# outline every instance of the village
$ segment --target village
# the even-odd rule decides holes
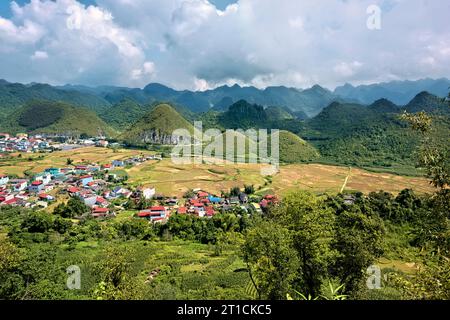
[[[0,133],[0,158],[3,157],[9,153],[15,152],[30,153],[51,152],[63,150],[69,150],[87,146],[107,147],[110,146],[114,147],[114,145],[119,146],[118,144],[110,144],[106,138],[100,135],[95,138],[84,138],[77,136],[76,137],[64,135],[48,135],[40,134],[36,135],[20,134],[12,135],[8,133]]]
[[[51,212],[57,204],[65,203],[71,198],[79,198],[90,211],[85,214],[97,219],[104,219],[113,218],[130,207],[130,203],[135,204],[143,200],[149,203],[148,207],[138,209],[132,205],[136,218],[146,219],[153,223],[165,223],[173,214],[188,215],[194,215],[200,217],[211,217],[218,213],[233,211],[262,213],[271,204],[277,202],[277,198],[272,195],[255,198],[238,189],[232,193],[218,196],[201,189],[189,190],[183,199],[171,196],[158,194],[155,187],[141,186],[134,187],[126,184],[126,177],[117,173],[126,168],[140,165],[145,162],[162,160],[162,155],[146,155],[142,154],[122,160],[114,160],[107,164],[91,163],[71,163],[64,167],[51,167],[25,178],[0,175],[0,206],[17,206],[37,210],[44,210]],[[6,134],[1,134],[0,147],[10,152],[50,152],[61,146],[52,138],[37,136],[29,137],[25,135],[12,137]],[[96,139],[88,142],[88,146],[94,145],[103,148],[108,147],[108,141]],[[79,148],[86,146],[86,141],[76,141]]]

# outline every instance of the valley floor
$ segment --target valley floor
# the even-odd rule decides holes
[[[254,185],[258,193],[275,193],[281,195],[294,188],[312,191],[318,193],[337,193],[341,191],[360,191],[366,193],[383,190],[389,192],[396,193],[407,188],[412,189],[419,193],[433,193],[433,188],[425,178],[410,176],[403,176],[392,173],[377,172],[376,167],[370,171],[356,168],[322,164],[294,164],[281,166],[280,172],[272,177],[266,177],[261,174],[262,164],[227,164],[175,165],[169,158],[161,161],[151,161],[129,168],[122,168],[129,176],[128,183],[134,186],[155,186],[158,194],[181,197],[187,190],[197,188],[218,194],[223,190],[228,190],[234,186]],[[120,160],[141,154],[146,154],[150,152],[139,150],[114,150],[105,148],[88,147],[74,150],[56,152],[49,154],[33,154],[6,160],[0,160],[0,174],[24,176],[27,172],[38,173],[49,167],[65,167],[68,158],[73,160],[75,164],[83,162],[95,162],[101,164],[109,163],[114,160]]]

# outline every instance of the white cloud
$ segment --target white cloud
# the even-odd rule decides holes
[[[48,59],[48,53],[44,51],[36,51],[31,57],[32,60],[44,60]]]
[[[303,19],[300,17],[295,17],[297,18],[293,18],[289,19],[288,24],[289,22],[290,27],[298,29],[303,29],[304,25]]]
[[[199,79],[195,78],[194,81],[194,90],[197,91],[205,91],[211,89],[211,88],[207,81],[203,79]]]
[[[142,67],[141,69],[136,69],[132,70],[131,74],[131,78],[134,80],[140,80],[144,78],[149,81],[155,73],[156,72],[156,68],[154,63],[152,62],[145,62]]]
[[[333,69],[335,73],[344,78],[347,78],[352,76],[364,65],[358,61],[354,61],[350,63],[344,62],[342,62],[336,65]]]
[[[43,78],[55,83],[113,84],[143,87],[147,81],[158,81],[175,87],[202,90],[226,83],[237,83],[263,87],[268,85],[309,86],[316,83],[331,87],[345,82],[364,83],[394,79],[450,76],[450,26],[447,21],[450,3],[442,1],[402,0],[376,0],[381,9],[382,30],[373,31],[366,28],[367,10],[374,0],[331,0],[303,1],[278,0],[275,6],[273,0],[241,0],[221,11],[206,0],[97,0],[98,6],[83,6],[75,0],[35,0],[24,6],[12,4],[13,18],[0,18],[0,77],[16,81],[39,81]],[[30,65],[37,52],[46,52],[51,63]]]

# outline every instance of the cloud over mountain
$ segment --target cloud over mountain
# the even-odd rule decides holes
[[[335,86],[346,82],[365,83],[403,79],[450,76],[450,26],[447,21],[450,3],[445,1],[399,0],[338,0],[326,1],[254,0],[224,1],[189,0],[97,0],[95,5],[88,5],[76,0],[34,0],[24,5],[12,4],[12,17],[0,17],[0,78],[21,82],[34,81],[56,83],[105,84],[142,86],[154,80],[177,88],[204,89],[228,83],[248,84],[257,86],[280,85],[303,87],[318,83],[328,86]],[[368,30],[367,25],[367,8],[374,3],[381,8],[381,30]]]

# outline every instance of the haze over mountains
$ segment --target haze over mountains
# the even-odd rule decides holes
[[[349,102],[369,105],[379,99],[385,98],[398,105],[405,105],[420,92],[426,91],[439,97],[446,97],[450,84],[450,80],[443,78],[438,80],[427,79],[415,81],[399,81],[354,87],[348,84],[331,91],[318,85],[308,89],[287,88],[283,86],[271,87],[261,90],[254,87],[224,86],[215,89],[202,92],[184,91],[178,91],[157,83],[149,84],[144,89],[106,86],[93,87],[67,85],[57,87],[44,84],[34,84],[24,85],[0,80],[0,112],[3,117],[10,113],[31,99],[41,99],[66,102],[78,106],[83,106],[99,113],[115,113],[110,108],[125,101],[132,102],[142,105],[147,105],[157,102],[166,102],[183,107],[188,111],[196,113],[212,110],[219,111],[226,111],[229,106],[238,101],[242,100],[265,107],[274,106],[287,108],[300,117],[314,117],[332,102]]]

